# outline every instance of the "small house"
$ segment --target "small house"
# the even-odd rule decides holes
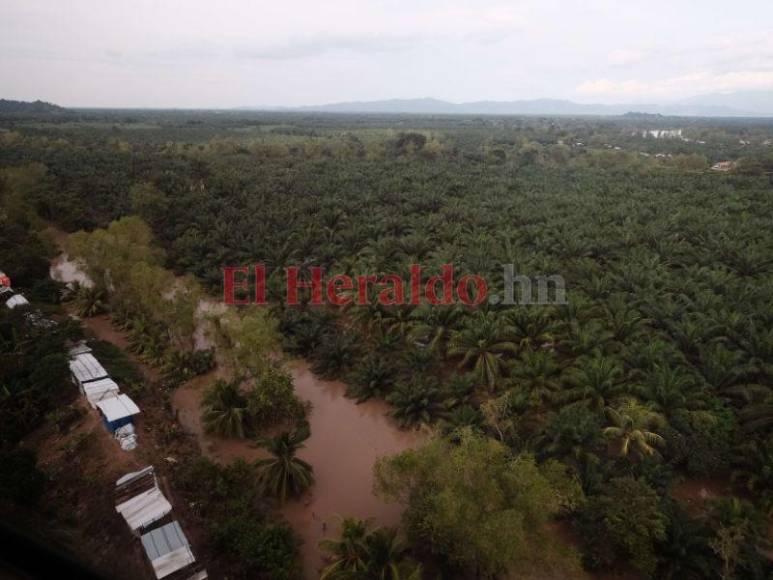
[[[119,428],[133,422],[134,416],[140,413],[140,410],[130,397],[124,394],[118,395],[104,399],[96,403],[96,407],[100,413],[107,428],[113,433]]]
[[[69,365],[73,380],[85,394],[84,384],[95,381],[100,379],[107,378],[108,373],[91,353],[83,353],[77,355],[70,360]]]
[[[95,409],[99,402],[110,397],[114,397],[120,394],[120,390],[118,384],[114,382],[110,377],[103,378],[87,382],[82,385],[82,390],[91,407]]]
[[[174,521],[165,525],[152,530],[141,536],[141,541],[147,557],[153,568],[156,578],[160,580],[188,567],[196,561],[186,537],[177,521]]]
[[[5,304],[9,309],[13,309],[17,307],[30,305],[28,301],[23,295],[19,294],[15,294],[8,299]]]
[[[157,522],[171,512],[172,507],[159,488],[153,467],[149,466],[139,471],[130,473],[119,479],[116,483],[116,511],[121,514],[133,532],[138,533],[152,524]]]

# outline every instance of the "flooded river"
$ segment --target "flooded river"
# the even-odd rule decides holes
[[[314,467],[315,483],[309,492],[297,500],[289,501],[281,511],[305,543],[301,547],[305,577],[317,579],[323,562],[318,544],[321,539],[337,534],[339,516],[352,516],[373,520],[374,525],[397,526],[403,508],[397,504],[387,504],[373,494],[373,466],[377,459],[419,445],[427,436],[419,432],[401,430],[388,418],[389,407],[382,401],[369,401],[359,405],[344,396],[345,386],[342,382],[321,380],[312,373],[307,362],[298,359],[288,364],[299,398],[312,404],[309,416],[311,436],[298,455]],[[173,393],[172,404],[182,427],[196,436],[204,455],[220,464],[227,464],[241,458],[250,461],[266,456],[264,451],[245,440],[211,437],[203,432],[200,405],[204,388],[224,373],[219,369],[188,382]],[[88,279],[66,255],[61,255],[52,264],[51,277],[64,282],[78,281],[88,283]],[[221,306],[205,301],[198,310],[210,315]],[[196,335],[197,347],[207,346],[205,335],[200,328]],[[93,323],[109,325],[107,317],[98,317]]]
[[[310,492],[298,500],[288,502],[281,511],[304,541],[302,552],[306,578],[316,578],[323,561],[318,546],[319,541],[336,533],[340,516],[354,516],[365,519],[371,518],[376,525],[397,526],[403,508],[397,504],[387,504],[373,494],[373,465],[379,457],[396,453],[421,443],[426,436],[416,431],[402,431],[387,417],[388,407],[384,402],[371,401],[358,405],[344,396],[345,386],[342,382],[321,380],[313,374],[306,361],[293,361],[289,366],[298,396],[313,405],[309,417],[312,435],[298,455],[313,466],[316,481]],[[177,389],[173,396],[173,405],[184,428],[198,436],[204,455],[225,465],[239,458],[251,461],[265,456],[265,452],[245,440],[208,437],[203,433],[199,407],[203,389],[215,376],[205,380],[199,379]]]

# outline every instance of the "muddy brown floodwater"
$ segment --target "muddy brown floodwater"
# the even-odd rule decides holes
[[[298,397],[313,404],[309,417],[311,437],[298,455],[314,467],[315,483],[310,492],[297,500],[288,502],[281,511],[303,540],[302,552],[304,571],[307,578],[317,578],[323,561],[318,545],[323,538],[336,535],[340,516],[353,516],[372,520],[375,525],[397,526],[403,506],[386,503],[373,494],[373,466],[377,459],[418,445],[427,438],[423,432],[399,430],[387,416],[389,409],[384,402],[370,401],[359,405],[344,396],[345,386],[342,382],[321,380],[312,373],[306,361],[294,361],[289,365]],[[199,406],[203,387],[216,377],[211,376],[190,383],[174,392],[173,403],[181,424],[199,437],[203,452],[213,460],[226,464],[240,458],[250,461],[265,456],[264,452],[243,440],[208,437],[202,431]]]
[[[345,386],[342,382],[321,380],[312,373],[307,362],[298,359],[288,365],[299,397],[313,406],[308,416],[312,434],[298,455],[314,467],[315,483],[309,492],[297,500],[290,501],[280,510],[305,543],[301,547],[305,576],[310,579],[317,579],[324,560],[318,546],[320,540],[335,535],[338,530],[339,517],[350,516],[372,520],[374,525],[397,526],[403,507],[398,504],[387,504],[373,493],[373,466],[378,458],[420,445],[428,437],[425,433],[401,430],[388,418],[389,406],[382,401],[369,401],[359,405],[344,396]],[[195,435],[205,456],[221,464],[228,464],[239,459],[250,461],[266,456],[266,452],[246,440],[207,436],[202,427],[200,405],[204,388],[226,372],[219,366],[215,371],[186,383],[172,394],[172,405],[183,428]],[[64,253],[52,262],[51,277],[64,282],[78,281],[89,285],[88,277]],[[112,327],[107,317],[96,317],[87,321],[90,326],[98,325],[103,335],[112,332],[116,334],[112,341],[125,348],[125,338]],[[199,310],[200,319],[219,312],[222,306],[210,301],[202,301]],[[197,348],[211,347],[202,323],[196,333],[195,340]]]

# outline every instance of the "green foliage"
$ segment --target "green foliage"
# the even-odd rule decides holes
[[[247,309],[240,313],[232,309],[210,317],[215,329],[214,337],[220,351],[225,355],[236,372],[258,376],[269,368],[271,363],[270,358],[280,345],[280,338],[278,332],[278,323],[268,309],[255,307]]]
[[[203,350],[174,350],[166,354],[165,360],[163,366],[164,379],[169,384],[180,384],[195,377],[206,373],[215,367],[215,356],[214,349],[205,349]]]
[[[269,523],[261,522],[248,515],[236,515],[212,526],[212,536],[217,549],[228,552],[237,560],[236,573],[245,578],[251,577],[255,573],[260,573],[262,577],[280,580],[291,580],[301,578],[298,563],[298,541],[293,532],[286,523]]]
[[[347,379],[347,395],[354,398],[359,404],[373,397],[384,398],[391,390],[393,385],[395,370],[386,357],[375,355],[365,356],[357,362]]]
[[[225,381],[219,379],[206,390],[202,399],[202,420],[208,433],[226,437],[245,437],[245,427],[247,416],[247,401],[240,389],[240,380]]]
[[[612,478],[634,474],[663,496],[670,479],[734,469],[736,484],[748,487],[756,505],[767,511],[767,439],[773,420],[773,334],[769,312],[773,287],[773,208],[769,177],[771,128],[765,123],[680,119],[687,140],[641,136],[649,128],[661,128],[662,119],[633,116],[601,121],[589,119],[301,116],[278,113],[133,112],[131,116],[104,111],[80,113],[77,123],[17,122],[0,136],[0,266],[28,296],[56,302],[58,288],[46,281],[52,246],[41,232],[41,216],[68,231],[88,230],[74,237],[72,252],[107,293],[111,317],[128,331],[134,351],[180,378],[208,366],[191,355],[200,283],[214,294],[221,292],[221,265],[266,263],[270,301],[277,302],[284,292],[283,266],[320,265],[330,274],[406,273],[411,263],[422,263],[423,283],[445,263],[454,263],[457,275],[479,273],[499,292],[505,263],[527,276],[562,274],[570,303],[556,307],[493,305],[454,307],[260,308],[229,310],[211,335],[238,372],[258,382],[279,349],[309,358],[320,376],[345,379],[354,398],[391,397],[397,415],[409,423],[440,420],[444,433],[467,425],[517,450],[533,449],[541,461],[561,458],[580,478],[588,496],[598,496]],[[55,349],[32,352],[25,330],[1,325],[2,440],[17,441],[55,407],[49,395],[67,383]],[[729,563],[749,531],[727,523],[722,537],[713,529],[710,537]],[[262,416],[292,414],[293,398],[281,387],[275,400],[258,398]],[[602,428],[616,444],[630,440],[629,462],[606,451]],[[626,408],[629,397],[664,420],[653,421]],[[739,161],[730,172],[707,171],[706,164],[722,160]],[[245,383],[234,402],[245,410],[254,384]],[[98,312],[100,300],[87,299],[83,313]],[[255,427],[243,413],[241,425],[251,437]],[[753,576],[754,570],[744,563],[735,576]],[[454,366],[473,377],[459,381]],[[712,549],[714,569],[725,571]],[[627,558],[617,546],[612,559]]]
[[[67,357],[67,340],[79,335],[80,329],[73,324],[65,322],[49,328],[35,324],[20,311],[0,308],[0,449],[8,445],[13,445],[39,426],[41,421],[48,412],[73,400],[77,395],[77,388],[71,383]]]
[[[431,553],[448,560],[461,569],[476,570],[485,577],[538,564],[548,568],[570,570],[572,560],[552,543],[545,528],[551,517],[573,504],[581,494],[578,485],[569,478],[564,467],[556,464],[541,467],[528,455],[513,456],[503,444],[463,430],[453,443],[443,439],[435,439],[422,448],[380,460],[376,467],[377,490],[388,499],[402,499],[408,503],[403,522],[414,544],[424,546]]]
[[[266,449],[271,454],[271,458],[257,460],[255,464],[258,470],[259,478],[259,485],[263,492],[276,498],[283,504],[288,497],[297,497],[314,484],[313,469],[309,464],[296,456],[297,451],[302,447],[310,435],[309,426],[305,424],[291,432],[287,432],[274,437],[264,437],[258,439],[258,444]]]
[[[321,338],[320,343],[313,353],[313,363],[312,370],[321,377],[331,379],[335,378],[352,369],[361,351],[357,337],[351,334],[342,332],[324,334]]]
[[[339,538],[321,540],[320,547],[329,554],[330,563],[321,571],[320,580],[355,580],[359,579],[388,580],[399,580],[403,579],[422,580],[421,566],[415,564],[407,556],[407,547],[399,537],[396,530],[391,528],[383,528],[369,529],[368,523],[354,518],[342,518]]]
[[[770,548],[770,541],[765,532],[766,522],[761,513],[750,503],[736,498],[723,498],[712,501],[707,516],[708,524],[713,534],[709,544],[721,564],[717,567],[721,579],[745,578],[761,580],[769,575],[770,562],[762,552]]]
[[[194,506],[218,553],[225,556],[228,563],[227,575],[232,578],[247,579],[259,577],[287,580],[300,578],[299,553],[299,541],[287,524],[270,519],[255,482],[256,473],[253,467],[240,460],[227,467],[222,467],[204,458],[183,462],[174,469],[174,486]]]
[[[292,378],[287,372],[274,367],[268,367],[256,380],[246,395],[247,412],[253,432],[259,432],[271,426],[285,422],[296,422],[302,420],[305,415],[305,407],[295,393]]]
[[[72,293],[72,301],[77,315],[83,317],[91,317],[106,312],[108,308],[108,294],[106,290],[97,286],[84,286],[76,283]]]
[[[144,383],[144,378],[140,370],[137,366],[120,348],[109,342],[100,340],[90,340],[88,344],[92,350],[92,354],[96,357],[108,372],[111,377],[124,388],[133,385],[138,385]]]
[[[268,366],[259,376],[246,379],[239,377],[229,381],[219,379],[206,389],[202,402],[202,419],[208,432],[225,437],[242,437],[253,436],[279,424],[291,424],[304,420],[306,408],[295,394],[291,376],[284,371],[273,366]]]
[[[648,577],[653,576],[657,564],[656,549],[657,544],[665,540],[668,520],[662,509],[658,494],[644,482],[628,477],[612,478],[597,496],[590,498],[583,510],[580,518],[582,535],[585,543],[585,564],[593,568],[606,568],[623,559],[627,560],[643,574]]]
[[[410,381],[399,383],[386,399],[393,407],[392,415],[398,423],[403,427],[415,426],[421,423],[431,423],[443,409],[442,401],[443,397],[438,383],[435,379],[417,377]]]

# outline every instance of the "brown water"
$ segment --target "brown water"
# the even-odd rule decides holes
[[[313,375],[306,361],[295,361],[289,365],[298,397],[313,404],[310,414],[311,437],[298,455],[313,466],[316,481],[310,492],[297,500],[288,502],[281,511],[304,541],[302,555],[306,578],[316,578],[323,561],[318,545],[320,539],[337,534],[339,516],[354,516],[365,519],[372,518],[374,525],[397,526],[403,508],[398,504],[387,504],[373,494],[373,465],[379,457],[396,453],[419,444],[427,437],[423,432],[399,430],[388,417],[388,406],[383,402],[371,401],[358,405],[344,396],[345,385],[337,381],[324,381]],[[245,440],[216,438],[204,434],[200,418],[200,403],[202,390],[215,376],[201,378],[177,390],[173,396],[173,406],[177,410],[180,423],[199,438],[203,453],[213,460],[225,464],[240,458],[250,461],[265,456],[265,452]]]
[[[345,385],[337,381],[324,381],[313,375],[306,361],[295,361],[289,365],[298,396],[313,405],[308,416],[312,435],[298,455],[314,467],[315,483],[309,492],[299,499],[288,503],[280,510],[303,540],[302,553],[304,571],[307,578],[317,578],[324,561],[318,546],[320,539],[337,534],[339,516],[352,516],[373,520],[374,525],[397,526],[403,508],[398,504],[387,504],[373,494],[373,465],[379,457],[393,454],[418,445],[428,437],[425,433],[400,430],[388,417],[389,407],[383,401],[369,401],[359,405],[344,396]],[[208,436],[203,430],[200,406],[204,388],[226,374],[222,366],[207,374],[188,382],[173,393],[172,404],[182,427],[197,437],[204,455],[220,464],[228,464],[240,458],[249,461],[265,457],[267,452],[244,440]],[[88,277],[64,253],[52,262],[51,277],[64,282],[78,281],[90,285]],[[200,323],[195,334],[196,348],[207,348],[212,346],[206,331],[206,317],[221,312],[223,305],[203,299],[197,313]],[[125,336],[114,328],[106,316],[89,319],[86,324],[99,335],[124,348],[127,346]]]

